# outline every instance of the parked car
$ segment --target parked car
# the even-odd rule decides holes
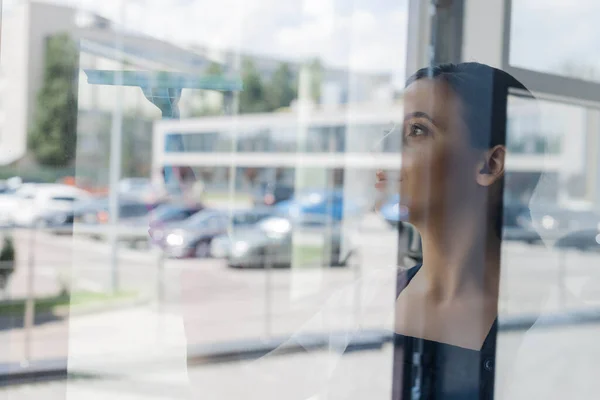
[[[504,200],[503,209],[503,226],[506,228],[518,228],[520,225],[518,219],[520,217],[528,215],[529,211],[529,205],[511,195],[507,195]]]
[[[149,233],[151,238],[155,243],[159,243],[163,238],[163,231],[181,226],[183,220],[184,221],[206,208],[202,205],[198,204],[174,204],[168,203],[159,206],[146,216],[144,217],[129,221],[130,224],[139,226],[144,225],[149,227]]]
[[[36,184],[26,193],[19,196],[16,209],[14,210],[13,219],[14,224],[20,226],[33,226],[39,223],[42,216],[49,212],[57,211],[67,212],[73,209],[74,204],[78,201],[91,198],[91,195],[87,191],[71,186],[59,184]],[[21,189],[17,192],[21,193]]]
[[[0,195],[5,195],[10,193],[14,193],[15,189],[11,188],[11,187],[5,180],[1,180],[3,181],[0,181]]]
[[[520,239],[530,242],[539,241],[543,239],[559,242],[564,246],[569,243],[571,247],[579,247],[574,245],[578,239],[582,237],[576,232],[587,232],[597,230],[600,219],[600,215],[594,211],[562,208],[554,205],[550,205],[537,210],[533,219],[529,210],[520,214],[517,218],[517,224],[521,231],[519,234]]]
[[[53,233],[62,234],[68,234],[72,233],[75,211],[78,207],[77,203],[73,205],[73,210],[69,211],[49,211],[45,212],[39,216],[36,225],[37,228]]]
[[[177,227],[162,231],[156,238],[160,238],[162,246],[167,256],[176,258],[193,257],[203,258],[211,255],[211,242],[217,236],[227,233],[230,227],[236,230],[241,228],[250,226],[274,214],[274,210],[265,207],[246,210],[236,210],[231,214],[226,210],[205,210],[196,214],[182,223]]]
[[[74,211],[74,218],[76,222],[87,224],[105,224],[110,221],[109,208],[109,198],[105,197],[101,197],[81,205]],[[124,220],[142,217],[148,214],[160,204],[154,203],[149,203],[126,197],[119,197],[119,219]]]
[[[124,178],[119,182],[118,187],[119,193],[127,196],[131,198],[136,198],[144,202],[156,202],[160,196],[160,192],[158,188],[153,185],[151,180],[147,178]]]
[[[108,200],[104,198],[91,197],[74,202],[72,209],[68,210],[56,210],[45,212],[38,218],[37,227],[48,231],[52,233],[71,233],[76,219],[80,222],[82,222],[81,216],[90,212],[96,212],[96,210],[106,204]]]
[[[277,217],[266,219],[257,224],[254,228],[237,231],[229,240],[229,244],[227,258],[229,266],[239,268],[255,268],[270,265],[274,267],[289,267],[296,261],[303,264],[323,263],[334,266],[343,266],[347,264],[353,252],[351,241],[348,250],[344,251],[343,241],[351,239],[343,233],[342,225],[336,221],[332,223],[330,218],[319,216],[313,216],[294,218]],[[219,237],[216,247],[228,239]]]
[[[36,189],[36,185],[31,183],[26,183],[13,186],[12,189],[0,195],[0,225],[5,226],[10,226],[14,225],[14,216],[22,199],[27,198],[32,196]]]
[[[362,210],[357,201],[345,201],[343,191],[339,190],[319,190],[315,191],[306,191],[288,200],[282,201],[275,206],[280,214],[289,216],[293,219],[303,216],[328,216],[339,222],[343,218],[355,216]]]
[[[291,199],[294,195],[294,187],[290,185],[284,185],[276,183],[277,184],[262,184],[256,196],[254,201],[255,205],[260,206],[264,205],[269,206],[275,205],[283,201]]]
[[[560,248],[571,248],[583,251],[600,251],[600,225],[595,229],[588,229],[571,232],[560,238],[555,243],[555,247]]]
[[[541,241],[541,239],[538,233],[531,224],[531,219],[529,207],[527,204],[511,196],[507,196],[504,201],[503,210],[503,240],[522,241],[529,243],[535,243]]]
[[[379,214],[384,218],[387,223],[393,227],[397,227],[400,222],[407,220],[408,214],[408,208],[400,204],[400,194],[395,194],[390,197],[387,202],[382,205],[379,210]]]

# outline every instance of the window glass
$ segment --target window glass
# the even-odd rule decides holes
[[[597,2],[585,0],[574,5],[567,2],[559,1],[525,0],[511,2],[512,11],[510,17],[511,30],[510,34],[509,65],[551,74],[592,81],[600,83],[600,61],[592,49],[597,42],[597,38],[600,33],[595,17],[600,11],[600,6]],[[577,25],[564,24],[563,21],[577,21]],[[545,51],[549,42],[552,47],[552,51]]]

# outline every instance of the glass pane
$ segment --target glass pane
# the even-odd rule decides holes
[[[6,239],[0,251],[0,284],[8,281],[0,306],[1,362],[5,366],[0,396],[30,398],[205,398],[209,399],[323,397],[387,398],[392,389],[392,350],[389,342],[397,260],[397,218],[378,211],[377,200],[397,205],[396,183],[381,194],[373,187],[377,168],[398,176],[400,141],[392,137],[375,146],[385,127],[401,113],[408,6],[408,1],[208,1],[202,0],[171,2],[148,0],[103,2],[54,0],[42,2],[2,1],[0,136],[0,219]],[[60,208],[23,199],[34,199],[42,184],[76,186],[87,194]],[[338,376],[345,376],[350,385],[336,385],[326,359],[339,358]],[[52,192],[53,201],[66,201],[74,192]],[[288,341],[296,341],[287,355],[278,357]],[[365,352],[344,351],[361,347],[366,340]]]
[[[509,121],[509,141],[523,142],[516,133],[519,119],[529,120],[528,114],[540,119],[533,126],[538,137],[545,139],[545,143],[537,142],[540,149],[545,148],[543,158],[535,157],[536,151],[519,155],[530,158],[528,171],[509,172],[506,183],[505,204],[505,226],[502,259],[502,279],[499,304],[499,318],[504,321],[504,328],[499,332],[497,346],[497,395],[502,394],[508,398],[525,398],[534,390],[541,395],[557,398],[568,392],[584,398],[594,398],[600,389],[596,384],[585,385],[573,368],[584,371],[596,369],[596,360],[590,353],[595,353],[597,346],[590,341],[590,337],[598,333],[596,319],[586,317],[595,312],[598,302],[598,276],[594,267],[598,262],[598,250],[600,246],[600,221],[597,174],[598,164],[598,140],[600,113],[596,108],[579,107],[552,101],[513,98],[510,102]],[[552,390],[542,382],[557,374],[570,377],[575,382],[559,389],[554,384]],[[589,350],[579,351],[566,343],[575,343]],[[550,350],[540,348],[551,342],[556,344]],[[518,201],[520,191],[526,203]],[[518,166],[516,153],[513,166]],[[522,145],[512,146],[516,149],[523,149]],[[533,188],[531,192],[523,188]]]
[[[595,48],[600,31],[595,17],[600,11],[600,4],[594,1],[588,1],[578,2],[577,5],[559,1],[523,0],[521,1],[512,1],[511,28],[509,56],[510,65],[541,72],[600,82],[600,61],[591,49]],[[549,45],[552,50],[546,52]],[[577,20],[576,24],[568,23]]]
[[[538,100],[512,89],[521,85],[484,65],[461,63],[460,51],[471,56],[484,39],[486,58],[504,45],[489,38],[503,38],[497,13],[474,13],[480,2],[366,0],[346,1],[307,0],[131,1],[54,0],[38,2],[3,1],[0,50],[0,352],[1,397],[43,399],[369,399],[598,398],[598,332],[600,232],[600,105],[547,96],[538,86]],[[512,1],[510,65],[542,72],[599,82],[597,2],[516,1]],[[405,66],[453,56],[455,64],[420,71],[405,88]],[[504,0],[489,3],[501,10]]]

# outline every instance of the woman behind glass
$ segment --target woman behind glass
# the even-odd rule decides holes
[[[396,304],[395,333],[394,398],[447,399],[488,399],[493,397],[496,326],[500,273],[500,254],[505,163],[506,153],[506,108],[509,88],[526,89],[521,83],[503,71],[477,63],[450,64],[421,69],[408,80],[404,96],[402,164],[399,183],[401,203],[409,209],[409,221],[422,235],[423,263],[400,274]],[[386,177],[380,171],[377,184],[381,189],[386,183]]]

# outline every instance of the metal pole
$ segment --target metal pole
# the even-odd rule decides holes
[[[109,230],[111,254],[111,288],[114,293],[119,290],[118,245],[119,198],[118,188],[118,184],[121,174],[123,109],[123,99],[124,95],[123,84],[123,60],[122,56],[123,48],[123,30],[116,32],[116,36],[115,45],[119,59],[120,66],[116,74],[115,98],[113,112],[111,131],[110,157],[109,200],[110,232]],[[120,21],[121,29],[123,29],[125,9],[124,1],[120,1]]]
[[[165,285],[164,281],[165,261],[165,253],[164,249],[161,249],[158,259],[157,278],[157,299],[159,311],[161,310],[161,307],[165,300]]]
[[[559,306],[561,309],[565,309],[566,297],[566,250],[559,250],[559,262],[557,274],[558,281],[559,297]]]
[[[25,366],[29,365],[31,358],[31,332],[34,325],[35,307],[35,290],[34,286],[35,278],[35,250],[37,227],[30,228],[29,243],[28,269],[27,284],[27,295],[24,318],[24,327],[25,331],[24,344],[24,357],[22,365]]]

